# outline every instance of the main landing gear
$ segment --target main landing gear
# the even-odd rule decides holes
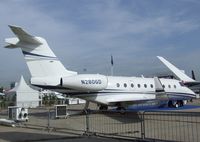
[[[170,100],[168,103],[168,107],[171,107],[176,108],[184,106],[184,101],[183,100],[179,100],[175,101]]]
[[[104,105],[100,105],[99,108],[99,110],[108,110],[108,106]]]
[[[104,105],[100,105],[99,108],[99,110],[105,110],[103,111],[108,110],[108,106]],[[125,111],[127,109],[125,107],[119,106],[115,109],[118,111]]]
[[[119,106],[116,108],[116,110],[121,111],[125,111],[127,109],[125,107]]]

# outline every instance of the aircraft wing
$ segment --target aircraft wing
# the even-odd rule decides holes
[[[114,98],[116,99],[107,99],[106,101],[109,103],[134,103],[135,102],[136,103],[149,101],[148,99],[144,100],[146,99],[142,100],[138,98],[139,99],[135,98],[134,99],[122,98],[124,99],[116,97]],[[138,95],[142,95],[140,94],[138,94]],[[152,98],[152,100],[153,100],[153,99]],[[137,95],[137,94],[136,94],[136,95]]]
[[[120,96],[117,96],[108,98],[106,101],[107,102],[110,104],[115,103],[131,104],[143,103],[149,101],[149,100],[153,100],[155,99],[155,95],[151,95],[147,96],[146,94],[138,94],[140,93],[136,94],[132,95],[133,94],[127,95],[122,96],[124,97]]]
[[[158,77],[154,77],[155,90],[156,91],[151,93],[154,93],[150,95],[142,94],[137,93],[139,94],[130,95],[132,94],[128,95],[121,97],[123,96],[119,96],[113,97],[108,99],[107,102],[112,103],[122,102],[123,103],[142,103],[152,100],[156,99],[159,100],[168,100],[168,97]]]

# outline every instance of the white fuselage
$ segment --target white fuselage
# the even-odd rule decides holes
[[[108,76],[104,76],[104,80],[106,77],[107,83],[105,89],[99,90],[92,89],[94,90],[87,89],[85,90],[80,90],[76,87],[81,85],[81,79],[74,84],[75,88],[74,89],[71,85],[70,88],[65,86],[65,87],[52,88],[55,91],[61,92],[69,95],[73,97],[81,98],[86,100],[100,104],[113,105],[117,104],[122,102],[131,104],[132,103],[139,103],[148,101],[152,100],[156,100],[156,96],[154,78],[134,77],[126,77]],[[166,79],[162,78],[160,79],[162,86],[163,84],[163,88],[167,95],[169,100],[178,100],[195,98],[196,97],[195,93],[188,88],[182,85],[181,84],[179,80],[171,79]],[[92,83],[88,83],[89,81],[85,84],[84,82],[84,87],[87,88],[94,88]],[[95,84],[95,87],[99,88],[97,86],[102,84]],[[50,88],[47,89],[51,89],[51,87]],[[92,75],[87,75],[90,76]],[[45,87],[44,85],[43,88]]]

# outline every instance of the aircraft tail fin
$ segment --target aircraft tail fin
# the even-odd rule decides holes
[[[60,61],[52,51],[49,47],[45,39],[40,37],[33,36],[24,31],[22,28],[15,26],[9,26],[12,31],[12,32],[17,36],[13,38],[9,38],[5,39],[5,42],[9,44],[8,45],[4,47],[12,49],[15,48],[21,48],[22,52],[24,55],[25,60],[27,64],[32,77],[45,77],[52,76],[50,77],[69,76],[77,73],[72,71],[66,70],[62,63]]]
[[[164,58],[160,56],[157,56],[162,63],[169,69],[174,73],[174,75],[182,81],[187,83],[188,82],[195,82],[195,80],[194,80],[188,76],[182,71],[168,61]]]

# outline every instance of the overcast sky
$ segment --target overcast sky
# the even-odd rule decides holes
[[[110,75],[110,55],[112,54],[114,58],[114,75],[121,75],[130,76],[151,75],[162,72],[168,71],[156,57],[158,55],[163,56],[190,75],[191,69],[194,69],[197,77],[200,78],[200,22],[200,0],[107,0],[1,0],[0,5],[0,66],[0,84],[8,84],[12,81],[18,81],[22,74],[28,80],[30,75],[22,54],[19,49],[12,50],[3,48],[5,44],[4,41],[5,38],[14,36],[7,25],[15,25],[20,26],[33,35],[43,37],[47,40],[49,45],[57,56],[63,63],[67,69],[73,70],[83,74],[85,67],[88,73],[98,73]]]

